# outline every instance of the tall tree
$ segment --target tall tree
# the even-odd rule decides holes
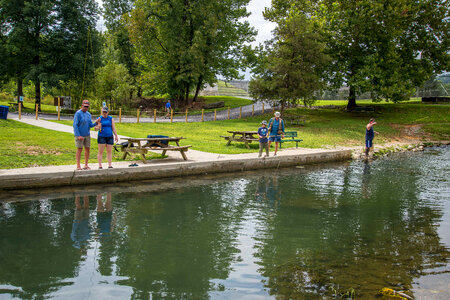
[[[91,0],[0,0],[2,29],[2,35],[7,37],[7,42],[9,54],[8,68],[10,75],[17,74],[16,78],[20,79],[24,76],[35,84],[36,94],[35,102],[40,107],[41,91],[41,83],[45,82],[50,85],[57,85],[59,81],[76,77],[83,73],[83,63],[85,54],[87,34],[89,26],[94,31],[98,10],[96,2]]]
[[[301,1],[287,0],[273,0],[273,8],[265,13],[268,18],[277,21],[284,18],[294,11],[304,14],[323,25],[329,54],[332,58],[328,73],[330,82],[337,88],[346,83],[350,89],[347,108],[351,109],[356,106],[356,96],[367,91],[372,92],[375,100],[382,98],[387,100],[398,101],[408,98],[417,86],[421,85],[434,74],[448,69],[450,60],[448,51],[449,43],[448,28],[449,10],[448,1],[444,0],[342,0]]]
[[[250,94],[256,99],[266,100],[277,103],[280,102],[282,112],[287,103],[295,103],[300,99],[307,103],[314,99],[314,93],[320,90],[326,85],[322,79],[325,66],[329,59],[324,52],[325,44],[321,41],[320,30],[305,15],[295,14],[279,22],[278,26],[274,32],[274,37],[271,41],[267,43],[267,51],[262,53],[262,61],[254,71],[256,75],[250,83]]]
[[[133,7],[134,0],[104,0],[103,3],[105,24],[111,37],[113,46],[117,51],[117,62],[125,66],[132,77],[133,85],[137,86],[137,96],[140,97],[142,92],[140,81],[141,71],[139,64],[136,58],[136,50],[134,46],[131,42],[128,28],[126,25],[126,18],[130,13]]]
[[[253,39],[255,32],[246,21],[240,19],[249,15],[246,10],[249,0],[202,0],[198,1],[186,0],[153,1],[137,0],[129,21],[130,34],[137,49],[137,55],[145,71],[147,79],[155,86],[155,91],[161,94],[168,93],[171,98],[179,100],[184,106],[189,104],[189,96],[194,88],[195,95],[205,83],[214,84],[217,80],[217,76],[222,76],[228,79],[239,77],[239,69],[245,68],[245,60],[242,54],[249,49],[244,45]]]

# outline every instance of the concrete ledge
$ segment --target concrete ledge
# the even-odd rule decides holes
[[[79,171],[54,171],[38,173],[25,172],[14,174],[8,174],[4,172],[0,176],[0,189],[4,190],[23,189],[64,186],[87,185],[91,184],[120,182],[177,177],[185,176],[232,172],[253,170],[285,167],[326,162],[331,162],[347,160],[351,159],[351,150],[325,150],[312,153],[294,154],[265,158],[250,158],[222,159],[196,162],[188,161],[147,165],[136,168],[131,168],[127,167],[101,170]]]

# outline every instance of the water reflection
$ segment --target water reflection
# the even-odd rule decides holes
[[[117,299],[184,298],[281,298],[308,299],[337,297],[353,289],[360,299],[372,298],[383,287],[419,291],[421,296],[431,298],[435,295],[423,288],[434,289],[449,294],[445,287],[450,278],[448,234],[450,230],[450,194],[447,176],[449,151],[438,151],[438,155],[403,156],[366,163],[345,163],[331,168],[315,167],[264,172],[220,179],[174,189],[147,190],[144,185],[129,190],[141,189],[145,192],[111,193],[103,190],[93,194],[78,193],[72,198],[15,203],[4,203],[0,211],[0,297],[86,299],[113,298]]]

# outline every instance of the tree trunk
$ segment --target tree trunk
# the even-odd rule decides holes
[[[356,93],[355,89],[353,85],[350,85],[348,101],[347,108],[347,110],[351,110],[357,106],[356,103]]]
[[[18,77],[17,80],[17,100],[18,104],[22,106],[22,110],[23,108],[23,104],[24,103],[20,102],[20,97],[23,96],[23,82],[22,77]]]
[[[184,103],[186,106],[186,107],[192,104],[189,100],[189,96],[190,88],[188,82],[186,85],[185,92],[185,96]]]
[[[198,95],[202,85],[203,81],[203,76],[200,76],[197,83],[195,94],[193,100],[193,102],[196,102],[198,98]]]
[[[41,91],[40,82],[39,78],[37,78],[35,84],[35,105],[38,105],[38,111],[41,111]]]

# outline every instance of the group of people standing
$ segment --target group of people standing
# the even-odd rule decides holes
[[[268,124],[265,120],[261,122],[261,126],[258,130],[259,142],[259,157],[261,157],[264,149],[266,153],[264,157],[269,157],[269,149],[272,142],[275,142],[275,150],[273,156],[277,155],[278,146],[284,136],[285,130],[285,125],[283,119],[281,119],[281,115],[278,111],[274,113],[274,118],[271,118]]]
[[[90,103],[88,100],[83,100],[81,108],[75,114],[73,124],[75,140],[77,150],[76,154],[77,170],[90,170],[88,163],[90,152],[91,137],[90,136],[90,128],[94,127],[98,132],[98,159],[99,169],[103,168],[102,164],[103,154],[106,147],[108,168],[112,168],[112,148],[115,142],[119,142],[114,120],[109,114],[109,109],[105,105],[102,109],[102,114],[93,123],[91,114],[89,113]],[[85,163],[83,169],[81,166],[81,155],[84,147],[85,151]]]

